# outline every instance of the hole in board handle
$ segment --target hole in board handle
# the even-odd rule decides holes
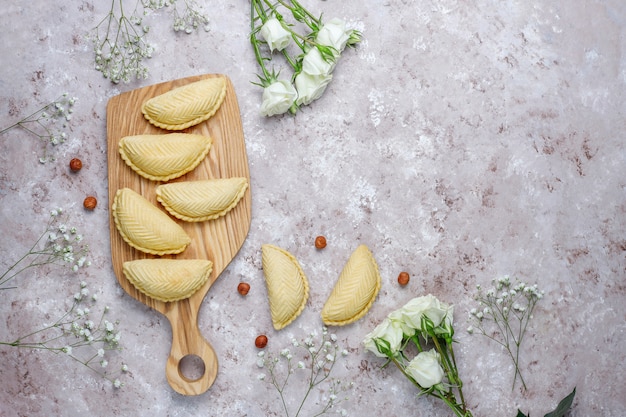
[[[198,380],[202,378],[206,371],[206,367],[203,359],[198,356],[193,354],[190,354],[183,357],[180,361],[178,365],[178,371],[181,377],[185,380],[189,382],[193,382]]]

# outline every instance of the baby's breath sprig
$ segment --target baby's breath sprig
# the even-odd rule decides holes
[[[184,10],[180,13],[177,6],[177,0],[142,0],[138,3],[132,13],[128,14],[124,9],[123,0],[112,0],[110,9],[106,16],[92,29],[89,36],[92,42],[95,56],[95,68],[114,83],[122,82],[127,83],[133,80],[139,80],[148,78],[148,67],[143,63],[145,59],[151,58],[156,48],[146,39],[151,27],[143,21],[150,11],[155,11],[168,7],[172,7],[174,16],[173,23],[173,31],[178,32],[191,33],[202,25],[207,32],[209,28],[209,19],[202,11],[196,0],[182,0],[184,4]],[[140,4],[143,10],[138,10]]]
[[[35,349],[64,354],[95,372],[112,383],[115,388],[120,388],[124,385],[119,378],[130,370],[124,362],[114,370],[109,365],[109,358],[106,353],[113,350],[120,350],[120,333],[116,326],[120,323],[107,320],[108,306],[103,307],[102,312],[96,320],[92,320],[92,312],[97,300],[97,294],[91,295],[86,283],[81,282],[79,291],[73,295],[71,308],[55,321],[25,335],[19,337],[12,341],[0,341],[0,345],[29,349]]]
[[[41,141],[43,150],[39,160],[42,164],[55,159],[48,155],[48,145],[56,146],[66,141],[68,137],[66,130],[71,119],[74,110],[74,106],[78,99],[69,95],[68,93],[64,93],[60,97],[45,105],[33,113],[23,118],[10,126],[0,130],[1,135],[15,128],[20,128],[36,137]]]
[[[51,264],[64,265],[70,268],[75,272],[80,268],[90,266],[90,261],[86,258],[89,250],[88,245],[82,243],[83,237],[75,227],[67,225],[62,217],[63,209],[59,208],[51,211],[49,220],[44,231],[26,253],[4,271],[0,276],[0,291],[16,287],[9,287],[5,285],[19,274],[29,269]]]
[[[330,377],[332,371],[339,356],[344,356],[348,354],[347,350],[339,348],[336,335],[328,332],[328,328],[323,327],[321,340],[318,345],[317,332],[311,333],[308,337],[300,341],[292,338],[292,348],[283,348],[278,355],[270,352],[262,351],[258,353],[257,366],[264,369],[269,373],[269,379],[265,372],[259,375],[260,380],[269,381],[278,392],[286,417],[291,416],[286,399],[294,397],[292,393],[287,394],[287,388],[291,375],[300,376],[306,380],[305,392],[294,415],[296,417],[304,413],[304,406],[309,396],[315,388],[320,386],[323,382],[328,381],[327,395],[324,397],[325,403],[317,413],[308,415],[319,416],[326,413],[346,399],[345,392],[352,388],[352,383],[345,384],[338,380]],[[343,409],[338,411],[342,416],[346,416],[347,412]]]
[[[202,25],[207,33],[210,29],[208,16],[202,10],[202,8],[196,0],[140,0],[144,8],[144,16],[148,10],[156,11],[168,7],[172,7],[172,11],[174,18],[173,29],[177,32],[182,32],[190,34]],[[178,5],[180,1],[184,2],[184,10],[181,15],[178,9]]]
[[[185,8],[181,15],[176,7],[174,9],[174,25],[173,27],[175,31],[181,31],[187,34],[191,34],[196,29],[201,26],[208,32],[210,30],[208,17],[201,10],[196,1],[192,0],[184,0]]]
[[[95,26],[90,35],[95,56],[95,69],[101,72],[105,78],[109,79],[114,83],[129,82],[133,79],[146,79],[148,72],[147,67],[143,64],[143,60],[152,56],[154,47],[146,41],[145,36],[149,31],[149,26],[142,24],[142,18],[137,15],[136,8],[130,16],[126,15],[122,0],[113,0],[109,11],[105,17]]]
[[[522,375],[519,364],[521,346],[529,323],[533,316],[533,312],[538,301],[543,298],[544,292],[538,289],[537,284],[530,285],[519,281],[513,285],[509,277],[494,279],[494,286],[483,293],[479,284],[478,289],[479,293],[475,298],[479,303],[480,307],[471,309],[469,317],[472,324],[468,329],[469,334],[479,333],[502,346],[513,361],[515,368],[512,389],[514,388],[518,377],[526,391],[527,387]]]

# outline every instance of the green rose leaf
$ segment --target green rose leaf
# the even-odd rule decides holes
[[[575,387],[572,392],[568,396],[561,400],[556,409],[552,412],[545,415],[544,417],[563,417],[570,408],[573,402],[576,390]]]
[[[576,388],[575,387],[571,393],[568,396],[561,400],[555,410],[545,415],[544,417],[564,417],[567,412],[571,407],[576,392]],[[516,417],[529,417],[529,415],[523,414],[518,408],[518,413]]]

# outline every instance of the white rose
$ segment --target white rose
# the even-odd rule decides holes
[[[405,370],[407,374],[413,378],[422,388],[429,388],[442,382],[444,374],[444,371],[439,362],[439,355],[433,348],[432,350],[420,352],[408,365]]]
[[[296,105],[307,105],[313,101],[321,97],[327,86],[332,79],[332,75],[313,75],[302,72],[295,77],[295,84],[298,96],[296,100]]]
[[[411,300],[400,309],[400,314],[405,324],[417,330],[426,330],[421,327],[422,316],[427,316],[433,323],[434,328],[435,327],[439,326],[446,315],[447,315],[449,307],[447,304],[441,303],[435,296],[428,294],[430,295],[415,298]]]
[[[407,324],[401,308],[390,313],[388,317],[396,326],[401,328],[404,334],[408,337],[412,337],[418,329],[415,329],[412,324]]]
[[[335,60],[328,61],[324,60],[323,56],[317,47],[313,47],[304,55],[302,63],[302,72],[312,75],[321,75],[326,76],[330,74],[334,69],[336,64]]]
[[[265,116],[271,116],[287,112],[293,104],[298,94],[295,88],[290,82],[283,80],[277,80],[263,90],[263,98],[261,106],[261,114]]]
[[[351,31],[347,29],[344,21],[337,18],[333,18],[321,27],[316,37],[316,42],[322,45],[333,47],[337,50],[337,55],[343,51],[349,39]]]
[[[402,342],[403,334],[402,329],[390,320],[391,319],[386,318],[371,332],[365,336],[363,343],[366,349],[370,351],[379,357],[388,357],[385,353],[381,352],[379,346],[381,346],[388,350],[394,356],[399,352]]]
[[[291,33],[283,27],[278,19],[274,18],[270,18],[265,23],[260,30],[260,34],[267,43],[271,51],[277,50],[280,51],[287,47],[290,43],[292,39]]]

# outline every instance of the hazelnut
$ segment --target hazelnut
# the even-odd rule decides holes
[[[70,171],[76,172],[79,171],[82,167],[82,162],[81,160],[77,158],[72,158],[69,164]]]
[[[326,238],[323,236],[317,236],[315,239],[315,247],[318,249],[322,249],[326,247],[327,243]]]
[[[87,196],[89,197],[86,197],[83,203],[85,209],[90,210],[94,210],[97,204],[97,200],[96,198],[92,196]]]
[[[403,271],[398,276],[398,283],[403,286],[408,284],[410,279],[410,277],[408,273]]]
[[[259,335],[255,340],[255,346],[260,349],[261,349],[267,346],[268,340],[267,336],[263,335]]]
[[[237,291],[243,296],[247,295],[250,289],[250,285],[248,283],[242,282],[238,284]]]

